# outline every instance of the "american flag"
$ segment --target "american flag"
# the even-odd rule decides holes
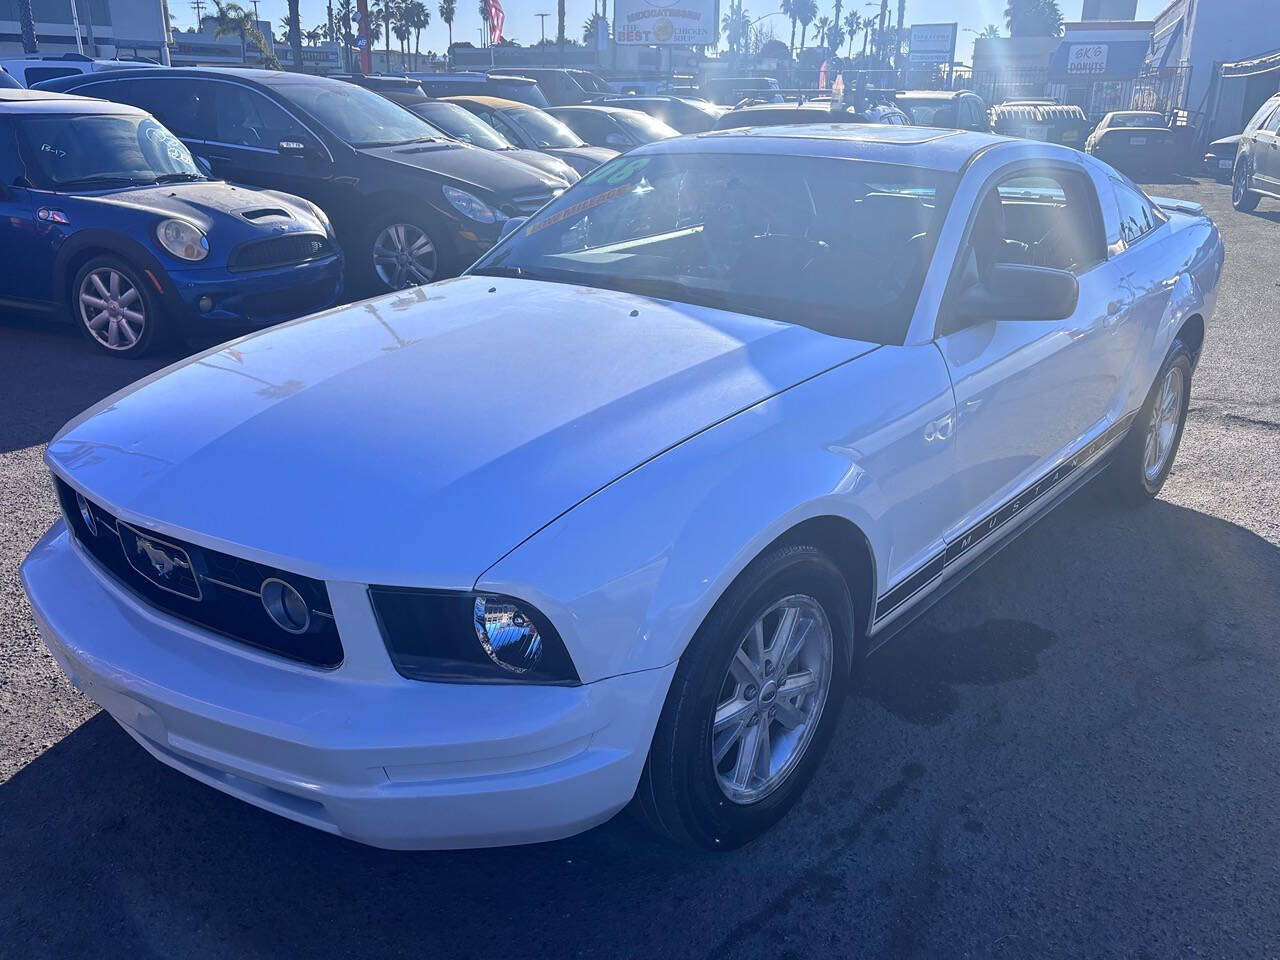
[[[491,44],[495,45],[499,44],[502,38],[502,31],[505,20],[505,15],[500,0],[488,0],[490,39]]]

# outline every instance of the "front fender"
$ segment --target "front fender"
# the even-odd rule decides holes
[[[584,681],[665,665],[679,657],[710,609],[731,583],[767,545],[801,521],[820,516],[839,516],[858,527],[871,549],[876,582],[883,587],[895,565],[907,565],[946,524],[929,509],[929,494],[949,469],[950,443],[936,441],[928,427],[954,410],[949,379],[935,347],[884,347],[773,397],[686,441],[614,482],[543,529],[482,574],[475,589],[521,597],[536,605],[556,624]]]

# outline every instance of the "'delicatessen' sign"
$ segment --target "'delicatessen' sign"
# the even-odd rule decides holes
[[[713,46],[717,41],[716,0],[614,0],[614,39],[616,43],[630,45],[672,45]]]

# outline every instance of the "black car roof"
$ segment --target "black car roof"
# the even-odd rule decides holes
[[[52,114],[79,114],[90,113],[110,115],[132,114],[137,115],[144,112],[132,106],[88,97],[37,90],[0,88],[0,115]]]

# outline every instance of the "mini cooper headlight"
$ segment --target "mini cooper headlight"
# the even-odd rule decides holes
[[[470,593],[456,593],[373,586],[368,590],[383,637],[397,671],[411,679],[462,682],[515,682],[549,684],[577,684],[580,680],[561,639],[546,617],[530,605],[510,597]]]
[[[203,260],[208,256],[209,248],[206,236],[200,229],[186,221],[175,219],[166,219],[157,226],[157,239],[161,246],[175,257],[192,262]]]
[[[448,201],[458,212],[472,220],[482,223],[493,223],[506,220],[506,216],[469,192],[450,186],[445,184],[443,191],[445,197]]]

